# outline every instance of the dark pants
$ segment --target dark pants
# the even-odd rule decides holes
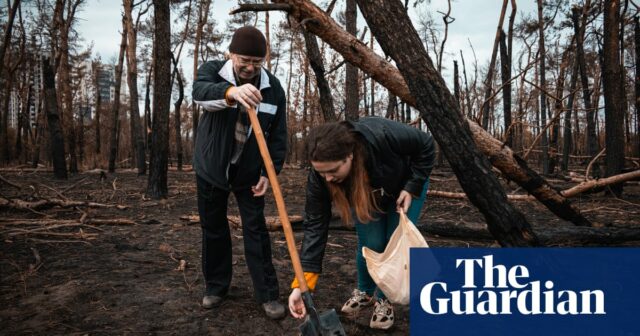
[[[198,208],[203,235],[202,246],[202,265],[207,295],[225,296],[230,286],[232,275],[232,251],[230,233],[227,217],[228,196],[230,192],[213,186],[197,175]],[[264,197],[254,197],[250,188],[245,190],[233,191],[238,204],[241,218],[246,262],[253,282],[255,296],[259,304],[278,299],[279,293],[277,277],[272,261],[270,238],[266,226],[264,214]]]

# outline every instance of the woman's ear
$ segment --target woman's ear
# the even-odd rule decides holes
[[[353,152],[349,154],[348,157],[350,160],[353,160]]]

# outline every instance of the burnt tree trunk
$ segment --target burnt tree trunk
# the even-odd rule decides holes
[[[635,88],[635,96],[636,130],[635,157],[640,157],[640,21],[637,15],[634,19],[634,34],[635,56],[635,80],[634,84]]]
[[[347,62],[345,71],[345,120],[358,120],[359,116],[359,99],[358,90],[359,86],[358,79],[358,71],[357,67],[349,62]],[[345,12],[346,26],[346,31],[355,37],[357,33],[357,9],[356,0],[346,0],[346,8]]]
[[[385,118],[395,120],[396,118],[397,103],[397,99],[396,96],[389,91],[388,98],[387,110],[386,111]]]
[[[177,62],[174,56],[172,59],[174,63],[175,71],[177,76],[178,90],[178,98],[174,104],[174,124],[176,146],[177,166],[177,171],[182,171],[183,159],[182,139],[181,134],[181,107],[183,102],[184,96],[184,86],[182,76],[180,72],[177,67]]]
[[[569,47],[563,52],[558,76],[557,76],[554,107],[555,115],[549,115],[551,126],[550,125],[551,132],[551,136],[549,149],[550,153],[549,162],[549,173],[554,174],[557,165],[558,157],[559,120],[562,113],[569,113],[569,111],[565,110],[562,98],[564,90],[566,78],[566,70],[569,63],[570,53],[571,48]]]
[[[152,61],[149,70],[147,74],[146,87],[145,93],[144,116],[144,131],[145,153],[149,150],[150,146],[149,137],[150,139],[151,119],[151,102],[150,95],[151,81],[153,74],[153,63]]]
[[[454,95],[456,102],[460,108],[462,105],[460,101],[460,94],[459,75],[458,64],[456,60],[453,61],[454,69]]]
[[[592,107],[591,98],[591,93],[589,89],[589,83],[587,75],[586,63],[583,42],[584,40],[585,20],[579,21],[579,11],[575,6],[572,10],[572,18],[576,40],[576,56],[579,67],[579,72],[581,79],[582,94],[587,118],[586,132],[587,144],[587,153],[592,159],[596,156],[599,150],[596,134],[596,124],[595,117],[596,113]],[[594,162],[592,172],[594,177],[599,176],[599,166],[597,162]]]
[[[136,52],[137,44],[137,22],[134,24],[132,15],[133,5],[133,0],[124,0],[124,13],[127,37],[128,42],[126,47],[127,69],[127,82],[129,89],[130,134],[130,139],[132,146],[132,152],[135,156],[138,175],[146,175],[146,161],[144,145],[144,140],[141,127],[139,108],[138,84],[137,80],[138,76]]]
[[[371,1],[359,0],[358,4],[368,24],[385,53],[394,59],[400,71],[407,82],[422,116],[440,145],[459,180],[462,187],[469,196],[471,201],[485,216],[490,231],[502,246],[534,246],[539,244],[529,224],[521,213],[507,201],[506,196],[495,175],[490,173],[491,167],[487,159],[478,151],[468,126],[461,117],[458,106],[422,45],[421,41],[401,3],[394,1],[385,1],[381,0]]]
[[[608,177],[620,174],[624,167],[624,104],[625,97],[620,89],[620,84],[623,79],[619,54],[620,50],[618,34],[619,34],[620,18],[620,4],[618,0],[604,0],[604,36],[602,72],[605,110],[605,122],[606,136],[605,140],[606,156],[605,160],[606,166],[606,176]],[[616,184],[609,187],[615,195],[620,196],[623,190],[623,184]]]
[[[204,0],[199,3],[198,14],[198,21],[195,34],[193,57],[194,57],[193,72],[193,81],[195,82],[197,78],[198,61],[200,49],[201,39],[203,30],[208,20],[209,11],[211,0]],[[195,144],[199,119],[199,104],[192,104],[192,120],[193,142]]]
[[[513,138],[511,128],[512,121],[511,112],[511,58],[507,47],[505,34],[503,30],[501,30],[500,39],[500,51],[501,73],[501,79],[503,87],[502,91],[503,97],[503,104],[505,140],[505,144],[511,148],[513,143],[512,140]]]
[[[122,33],[118,62],[115,71],[115,81],[114,100],[111,109],[112,118],[110,143],[109,162],[108,172],[112,173],[115,172],[120,130],[119,131],[120,115],[119,111],[120,109],[120,94],[121,82],[125,52],[127,44],[126,29]]]
[[[154,0],[154,42],[153,57],[155,61],[153,87],[153,120],[151,142],[150,165],[146,195],[154,199],[166,198],[168,193],[167,184],[168,160],[168,131],[171,89],[170,85],[171,69],[170,13],[169,0]]]
[[[307,26],[308,30],[320,37],[347,60],[357,66],[402,100],[406,100],[415,106],[416,102],[398,69],[361,43],[357,41],[355,37],[347,33],[341,28],[319,8],[307,0],[273,0],[273,2],[289,4],[295,8],[289,13],[297,20],[311,18]],[[577,225],[591,225],[589,221],[578,212],[565,197],[564,197],[545,180],[527,166],[525,162],[514,154],[510,148],[505,146],[481,128],[478,124],[471,120],[467,120],[479,149],[487,156],[493,165],[497,168],[509,179],[517,183],[535,197],[555,214],[563,219],[571,221]]]
[[[489,67],[487,72],[487,76],[485,80],[484,86],[485,92],[484,102],[481,108],[482,121],[482,125],[483,129],[487,130],[489,125],[489,121],[490,117],[489,113],[490,109],[490,98],[492,94],[492,90],[493,78],[499,42],[499,38],[502,28],[506,11],[508,0],[503,0],[503,2],[495,36]]]
[[[320,106],[325,122],[336,121],[337,119],[334,108],[333,98],[329,84],[325,76],[325,70],[317,41],[315,36],[307,31],[304,27],[302,27],[309,63],[315,75],[320,97]]]
[[[570,84],[569,95],[566,108],[567,110],[564,116],[563,139],[563,143],[562,164],[561,168],[564,173],[568,172],[569,166],[569,156],[571,152],[572,144],[572,131],[571,116],[573,112],[573,108],[575,95],[575,91],[577,86],[578,66],[577,62],[573,63]]]
[[[102,104],[102,99],[99,90],[96,90],[95,115],[94,122],[95,132],[94,130],[95,136],[95,158],[97,161],[101,152],[101,142],[100,123]],[[98,62],[96,62],[95,65],[97,68],[95,69],[94,80],[95,86],[97,89],[98,78],[102,70]]]
[[[57,95],[55,85],[55,75],[49,58],[42,58],[44,95],[44,107],[47,118],[50,139],[51,153],[55,177],[61,179],[67,179],[67,170],[65,160],[65,154],[64,137],[61,126],[57,103]]]
[[[538,19],[539,47],[538,51],[539,59],[539,83],[540,88],[539,92],[540,106],[540,123],[542,135],[541,136],[540,144],[542,151],[542,170],[544,175],[549,175],[549,153],[547,131],[545,127],[547,123],[547,108],[546,85],[546,56],[544,32],[544,28],[543,7],[542,0],[537,0]]]

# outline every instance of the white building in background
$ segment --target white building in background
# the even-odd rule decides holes
[[[74,75],[80,84],[78,94],[74,94],[74,109],[78,112],[83,114],[85,124],[90,123],[95,116],[96,108],[96,93],[100,95],[102,106],[110,105],[115,100],[115,66],[111,64],[101,64],[95,81],[93,77],[95,72],[93,68],[94,64],[90,61],[85,61],[79,69],[72,70],[72,78]],[[34,129],[39,115],[43,110],[43,79],[40,55],[33,55],[33,67],[28,75],[31,87],[31,93],[28,103],[29,126]],[[10,95],[9,106],[8,127],[14,129],[18,128],[18,119],[20,114],[23,109],[23,102],[16,86],[12,91]],[[126,72],[123,70],[123,77],[121,83],[121,102],[127,101],[128,97],[128,88],[126,84]],[[61,90],[58,87],[58,96]]]
[[[42,109],[41,103],[43,90],[42,71],[40,55],[36,54],[30,54],[31,60],[33,65],[28,74],[29,78],[30,92],[29,100],[25,103],[29,104],[27,112],[29,120],[28,121],[31,128],[35,127],[38,116]],[[22,101],[17,87],[14,87],[11,92],[9,103],[8,127],[14,129],[18,127],[20,113],[23,109],[24,102]]]
[[[89,123],[95,117],[96,113],[97,94],[99,93],[102,106],[110,105],[115,99],[115,65],[111,64],[98,64],[98,69],[93,68],[97,65],[90,61],[84,61],[82,69],[82,74],[80,80],[80,93],[77,97],[74,103],[78,107],[80,112],[83,113],[85,123]],[[121,82],[121,104],[128,98],[128,88],[126,84],[126,70],[124,70]]]

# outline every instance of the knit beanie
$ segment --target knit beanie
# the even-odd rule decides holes
[[[259,30],[251,26],[245,26],[235,31],[229,46],[229,51],[232,53],[245,56],[261,57],[265,57],[267,49],[265,37]]]

